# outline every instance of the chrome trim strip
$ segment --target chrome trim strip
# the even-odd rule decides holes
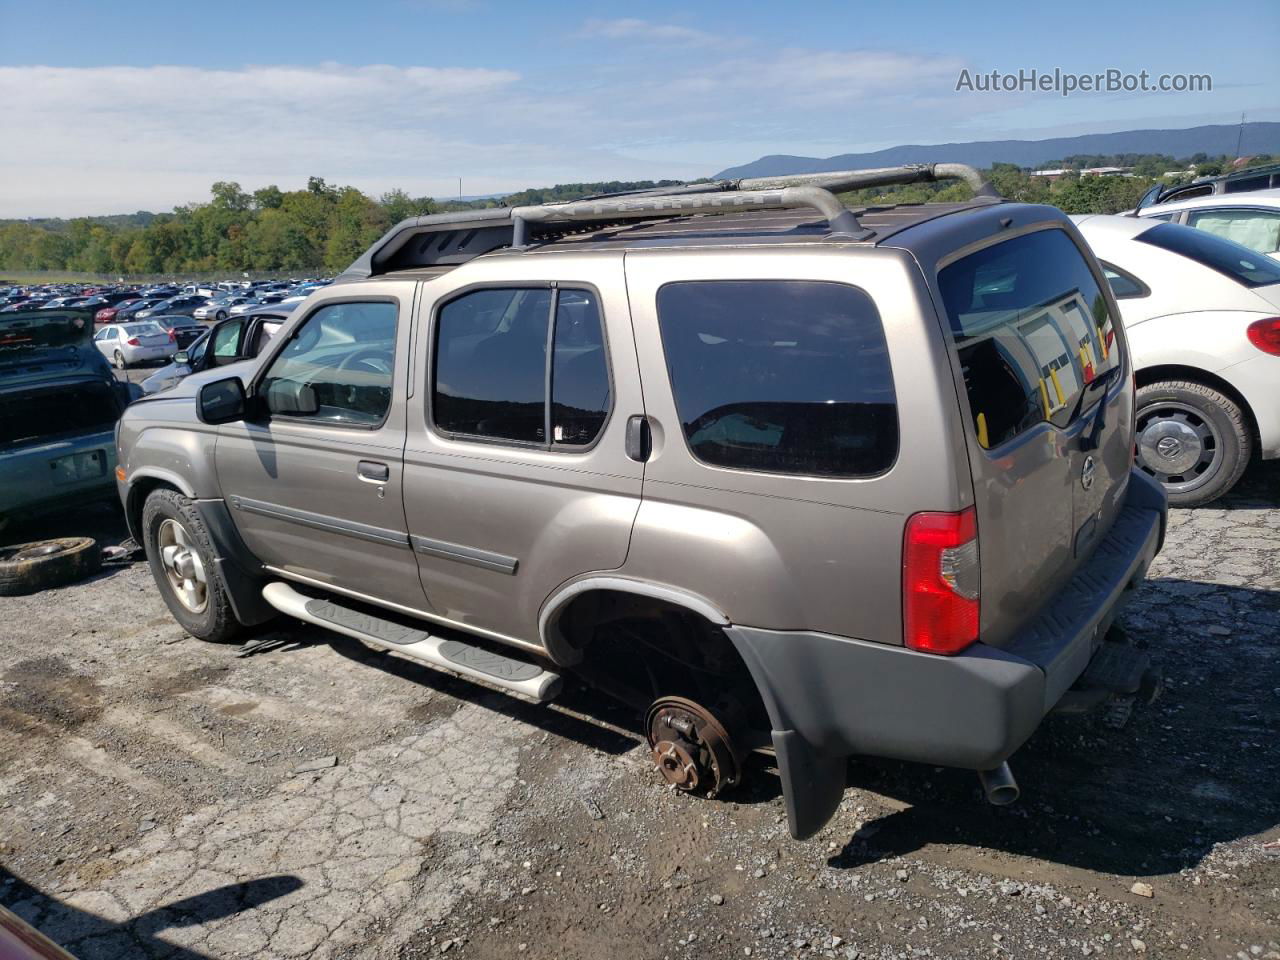
[[[452,560],[511,575],[516,573],[519,559],[488,551],[411,534],[409,539],[415,552],[446,559]]]
[[[546,649],[541,645],[414,608],[392,602],[270,565],[264,565],[263,569],[284,578],[343,595],[425,620],[484,637],[548,657]]]
[[[326,515],[242,497],[237,495],[232,495],[226,498],[235,509],[275,519],[288,521],[329,532],[342,534],[377,543],[400,547],[409,547],[409,539],[407,533],[355,522]]]

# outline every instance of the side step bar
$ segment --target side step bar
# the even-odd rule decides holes
[[[284,582],[276,581],[266,585],[261,592],[267,603],[282,613],[472,679],[482,681],[542,702],[552,699],[561,690],[562,676],[530,662],[513,658],[457,640],[434,637],[425,630],[384,619],[340,604],[331,600],[306,597]]]

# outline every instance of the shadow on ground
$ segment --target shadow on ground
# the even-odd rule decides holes
[[[78,960],[118,960],[125,957],[146,957],[163,955],[169,960],[213,960],[205,954],[188,948],[177,948],[163,939],[163,932],[177,928],[191,927],[238,914],[294,892],[303,886],[302,879],[291,875],[270,876],[220,887],[153,909],[121,923],[114,922],[43,893],[0,866],[0,902],[58,944],[73,944]]]

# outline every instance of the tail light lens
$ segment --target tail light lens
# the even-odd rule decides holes
[[[1257,320],[1250,324],[1246,331],[1247,336],[1251,343],[1259,350],[1272,355],[1280,356],[1280,317]]]
[[[176,342],[176,334],[174,329],[169,329],[167,332],[169,342]]]
[[[126,341],[127,345],[134,346],[140,346],[140,342],[138,338],[134,337],[129,339]]]
[[[959,653],[977,640],[979,628],[980,576],[976,515],[973,507],[957,513],[926,512],[915,514],[908,519],[905,530],[903,556],[903,589],[904,641],[907,647],[918,651],[946,655]]]

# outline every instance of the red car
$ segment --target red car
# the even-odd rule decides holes
[[[124,307],[138,302],[142,298],[133,298],[120,301],[112,306],[103,308],[97,311],[94,316],[94,321],[95,325],[114,323],[118,310]]]

